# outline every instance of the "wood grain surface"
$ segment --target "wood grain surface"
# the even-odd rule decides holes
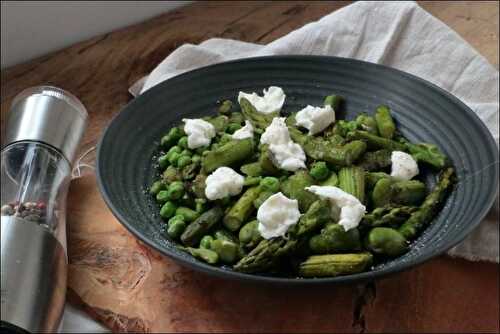
[[[499,332],[499,266],[494,264],[468,262],[443,256],[409,271],[377,282],[375,291],[370,287],[344,286],[315,289],[277,289],[216,279],[184,268],[141,245],[117,222],[102,202],[93,177],[84,177],[72,184],[68,208],[70,270],[69,277],[69,296],[97,319],[116,331],[169,331],[282,332],[359,332],[363,327],[368,332],[463,332]],[[127,90],[130,85],[150,71],[173,50],[184,43],[197,43],[214,36],[259,43],[268,43],[351,2],[199,2],[136,25],[103,35],[36,59],[1,71],[1,118],[2,130],[11,99],[23,89],[38,84],[52,84],[68,90],[80,97],[91,115],[82,150],[94,145],[104,126],[130,99]],[[454,29],[498,68],[498,2],[452,2],[431,1],[418,3]]]

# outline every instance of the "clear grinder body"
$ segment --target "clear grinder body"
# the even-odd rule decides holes
[[[87,116],[85,109],[78,99],[69,93],[54,87],[41,86],[28,89],[17,96],[12,104],[5,131],[4,146],[1,152],[1,314],[2,326],[37,332],[53,332],[58,330],[64,308],[67,276],[66,225],[66,198],[71,175],[71,164],[86,126]]]

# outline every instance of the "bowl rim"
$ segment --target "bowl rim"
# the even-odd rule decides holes
[[[265,61],[274,59],[281,60],[329,60],[349,62],[365,66],[369,66],[398,74],[404,77],[417,82],[440,93],[460,106],[462,110],[470,116],[472,121],[483,130],[486,135],[483,137],[486,145],[498,152],[496,143],[488,129],[479,117],[464,103],[452,94],[438,86],[422,78],[395,68],[352,58],[332,56],[306,55],[274,55],[270,56],[251,57],[221,62],[202,67],[182,73],[159,83],[130,101],[113,116],[102,133],[97,145],[96,164],[96,172],[98,188],[107,206],[122,225],[138,239],[161,254],[169,257],[181,264],[201,272],[224,278],[248,282],[287,285],[295,285],[343,284],[373,280],[407,270],[422,264],[452,248],[463,240],[480,224],[491,208],[496,198],[496,191],[491,191],[486,198],[479,214],[451,241],[412,260],[394,267],[386,268],[349,275],[333,277],[319,278],[282,277],[264,276],[257,274],[248,274],[225,269],[207,264],[197,259],[182,255],[178,252],[160,247],[132,225],[127,220],[114,205],[108,194],[101,170],[101,150],[109,130],[114,122],[121,117],[125,117],[123,112],[130,106],[136,103],[139,99],[143,100],[161,90],[173,80],[221,66],[243,63]],[[492,189],[498,189],[499,177],[497,168],[493,181],[495,185]],[[499,164],[497,153],[494,163]]]

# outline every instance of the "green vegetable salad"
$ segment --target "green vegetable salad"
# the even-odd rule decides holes
[[[321,106],[308,106],[301,110],[283,110],[285,96],[278,86],[271,93],[264,91],[264,97],[240,93],[237,104],[228,100],[220,103],[217,116],[183,120],[183,124],[172,128],[161,140],[158,162],[159,178],[150,186],[150,193],[159,205],[159,213],[164,222],[165,237],[177,242],[180,249],[211,265],[224,265],[242,273],[269,274],[297,277],[330,277],[368,271],[373,265],[401,255],[409,250],[409,245],[435,217],[453,186],[454,171],[445,156],[435,144],[409,142],[398,130],[390,109],[382,104],[371,114],[362,113],[352,120],[335,119],[335,113],[342,109],[343,98],[337,95],[327,96]],[[436,172],[437,182],[430,190],[419,178],[419,166]]]

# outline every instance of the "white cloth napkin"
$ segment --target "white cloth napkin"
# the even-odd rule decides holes
[[[498,145],[499,135],[499,94],[498,90],[499,72],[454,31],[413,2],[358,2],[337,11],[303,27],[267,45],[261,45],[226,39],[210,39],[198,45],[186,44],[175,50],[152,71],[150,75],[133,85],[129,91],[136,96],[162,81],[187,71],[204,66],[233,59],[269,55],[298,54],[339,56],[353,58],[386,65],[414,74],[436,84],[459,98],[477,113],[490,130]],[[483,223],[462,243],[449,251],[449,255],[463,257],[470,260],[483,260],[499,262],[499,241],[498,196],[496,203]]]

